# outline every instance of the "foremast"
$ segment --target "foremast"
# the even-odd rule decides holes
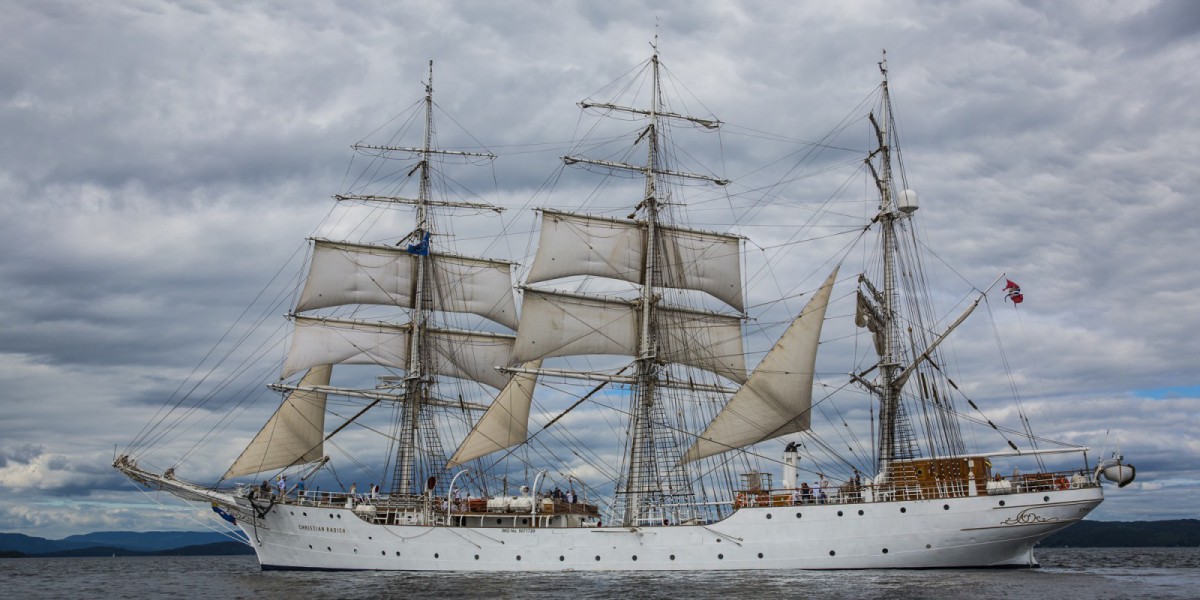
[[[430,490],[445,470],[446,459],[431,410],[452,407],[472,411],[483,407],[461,400],[451,403],[435,393],[440,376],[469,380],[497,389],[505,388],[510,378],[494,369],[509,362],[514,335],[445,327],[431,321],[432,312],[471,313],[514,330],[516,326],[515,297],[511,286],[512,262],[431,251],[431,239],[438,234],[431,208],[501,211],[498,207],[483,203],[434,200],[431,179],[434,159],[448,157],[496,158],[493,154],[442,150],[434,147],[433,64],[431,60],[424,95],[424,131],[420,147],[356,144],[352,148],[382,159],[405,154],[417,163],[403,172],[406,179],[416,175],[418,191],[415,198],[386,195],[351,194],[335,195],[335,200],[372,204],[407,205],[415,208],[415,227],[394,246],[316,239],[309,274],[292,315],[295,327],[282,378],[307,369],[312,373],[339,364],[370,364],[404,373],[399,376],[382,376],[376,390],[357,390],[329,387],[329,378],[313,383],[307,374],[298,386],[275,386],[295,393],[318,392],[323,396],[328,393],[368,400],[372,403],[353,417],[357,418],[379,402],[399,403],[391,491],[396,496],[418,495]],[[300,314],[311,310],[364,305],[395,306],[406,310],[408,323],[354,320]]]
[[[411,309],[413,326],[410,341],[408,373],[404,381],[406,402],[401,423],[392,488],[393,493],[414,493],[420,490],[414,480],[416,452],[416,438],[422,409],[428,396],[429,383],[426,379],[425,366],[428,358],[425,354],[423,341],[430,303],[425,300],[426,266],[428,253],[429,225],[427,217],[427,209],[430,198],[429,177],[433,120],[433,68],[430,60],[429,76],[425,85],[425,115],[423,141],[420,151],[418,196],[416,204],[416,222],[413,235],[418,244],[425,244],[425,252],[416,252],[416,277]]]

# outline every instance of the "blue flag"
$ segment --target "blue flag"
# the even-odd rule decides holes
[[[411,254],[421,256],[429,256],[429,242],[431,234],[429,232],[425,232],[420,243],[408,245],[406,251]]]

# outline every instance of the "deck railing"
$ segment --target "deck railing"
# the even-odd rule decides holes
[[[810,488],[806,494],[803,489],[735,490],[734,508],[761,506],[785,506],[809,504],[842,504],[953,498],[972,496],[990,496],[1096,487],[1100,484],[1083,471],[1071,470],[1017,475],[1009,477],[995,476],[989,479],[947,480],[928,482],[885,483],[881,484],[845,482],[827,489]]]

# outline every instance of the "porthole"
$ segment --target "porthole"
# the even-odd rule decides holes
[[[560,562],[565,561],[565,557],[561,555],[560,556],[559,558]]]
[[[519,555],[517,555],[516,558],[517,561],[520,561],[521,560],[521,556]]]
[[[1044,501],[1047,502],[1051,499],[1050,498],[1049,496],[1044,496]]]
[[[859,516],[863,516],[864,515],[864,511],[860,509],[860,510],[857,511]]]
[[[883,548],[882,551],[883,554],[887,554],[888,553],[888,549],[887,548]]]
[[[330,519],[333,519],[335,515],[331,514],[329,516]]]
[[[308,545],[309,549],[312,549],[313,548],[311,544]]]
[[[723,554],[718,554],[718,558],[719,560],[723,560],[724,557]]]
[[[669,556],[670,560],[674,561],[676,557],[673,554]]]
[[[327,547],[327,551],[332,551],[331,547]]]
[[[386,551],[381,551],[381,555],[386,556]]]
[[[944,510],[949,510],[950,508],[948,504],[946,504],[943,506]]]
[[[524,517],[521,522],[524,526],[524,524],[528,524],[528,519],[524,519]]]
[[[927,549],[931,549],[931,545],[930,544],[926,544],[925,547]]]
[[[596,555],[595,558],[596,561],[600,561],[601,559],[602,558],[598,555]]]
[[[435,553],[434,556],[435,559],[439,558],[439,554],[437,553]]]
[[[473,556],[475,560],[479,560],[480,556],[477,554]],[[396,554],[399,555],[399,553]]]
[[[722,539],[721,538],[717,538],[716,541],[717,543],[721,543],[722,541]]]
[[[758,553],[757,556],[760,560],[761,559],[764,557],[763,553]]]
[[[354,550],[353,548],[353,553],[356,554],[357,554],[357,548],[355,548]]]
[[[632,560],[636,562],[638,559],[637,555],[633,555],[632,558]]]
[[[1005,501],[1001,500],[998,504],[1002,507],[1005,506]]]
[[[802,518],[802,513],[798,512],[796,514],[796,518]]]
[[[834,550],[832,550],[828,552],[830,556],[835,556],[835,554],[836,554]]]
[[[294,511],[289,511],[289,514],[293,516],[294,516]]]
[[[302,516],[305,516],[306,518],[307,514],[306,512],[302,512]]]
[[[906,507],[900,507],[900,512],[902,513],[906,513]]]
[[[766,514],[766,519],[772,519],[772,515],[769,513]]]
[[[341,515],[340,514],[336,515],[338,520],[339,519],[341,518]]]
[[[395,555],[397,557],[401,556],[401,554],[398,550],[397,552],[396,550]],[[476,555],[476,558],[478,558],[478,555]]]
[[[842,517],[843,515],[843,511],[838,511],[837,514],[837,516]]]
[[[497,525],[502,524],[502,519],[498,518],[497,517],[496,522]]]

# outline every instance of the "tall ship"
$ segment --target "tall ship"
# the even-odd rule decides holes
[[[926,267],[931,257],[917,225],[917,196],[906,184],[884,60],[880,84],[862,110],[828,137],[789,154],[785,177],[760,189],[693,167],[705,153],[681,144],[727,127],[713,115],[689,115],[668,93],[679,89],[655,50],[649,59],[612,86],[613,96],[579,103],[599,123],[573,143],[543,193],[567,171],[602,181],[589,196],[544,194],[535,235],[505,220],[504,207],[476,199],[446,173],[496,158],[490,151],[439,148],[431,62],[424,95],[394,138],[354,145],[359,166],[335,205],[346,210],[306,243],[289,302],[286,354],[239,327],[248,358],[224,360],[170,399],[113,464],[140,486],[211,506],[213,520],[241,528],[264,569],[467,571],[829,569],[1036,566],[1033,548],[1043,538],[1086,517],[1103,499],[1103,484],[1129,484],[1133,466],[1036,435],[1018,398],[993,410],[1016,413],[1016,426],[994,422],[972,386],[955,380],[956,360],[947,350],[958,329],[990,295],[1003,307],[1021,300],[1017,286],[1002,275],[987,286],[971,286],[951,312],[937,313]],[[279,406],[217,481],[195,481],[231,443],[226,432],[257,396],[234,383],[253,369],[253,358],[270,365],[268,392]],[[833,206],[834,196],[801,206],[781,201],[789,184],[838,167],[864,183],[861,195],[839,185],[851,208]],[[872,142],[860,152],[833,142],[853,125]],[[770,267],[781,264],[803,276],[780,277]],[[823,162],[811,158],[830,148],[843,155]],[[746,233],[765,221],[766,241]],[[740,130],[778,141],[779,134]]]

